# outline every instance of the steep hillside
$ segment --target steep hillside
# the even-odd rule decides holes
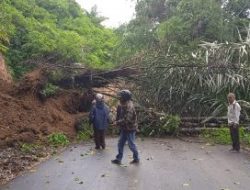
[[[117,41],[117,37],[112,30],[104,28],[101,24],[102,19],[98,17],[97,13],[89,13],[84,10],[73,0],[2,0],[0,3],[0,52],[3,52],[6,57],[7,62],[12,70],[15,77],[19,77],[38,64],[42,64],[47,62],[51,62],[59,64],[64,63],[83,63],[95,67],[108,67],[113,64],[112,53]]]
[[[43,102],[38,97],[35,89],[37,89],[42,79],[41,74],[42,70],[36,70],[25,77],[23,81],[18,84],[14,85],[3,82],[1,82],[0,89],[0,121],[1,119],[0,128],[0,147],[14,146],[20,143],[32,143],[36,141],[43,141],[50,134],[54,132],[63,132],[69,137],[74,137],[75,133],[75,127],[74,129],[75,120],[79,117],[84,117],[86,114],[78,112],[81,102],[92,101],[92,99],[86,100],[89,97],[76,91],[67,91],[61,90],[55,98],[50,98]]]

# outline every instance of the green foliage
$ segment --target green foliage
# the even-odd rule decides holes
[[[50,97],[55,96],[59,89],[59,87],[50,83],[47,83],[44,88],[41,92],[42,95],[47,98]]]
[[[92,127],[90,126],[88,121],[85,119],[83,119],[79,121],[78,124],[77,131],[78,129],[77,134],[77,141],[84,141],[88,140],[92,137],[93,131]]]
[[[166,115],[165,117],[161,117],[159,120],[152,123],[148,123],[143,125],[140,129],[140,132],[145,136],[157,136],[172,135],[177,136],[179,132],[179,126],[181,121],[179,116],[173,115]]]
[[[58,69],[56,70],[52,70],[47,73],[48,77],[48,80],[52,82],[55,82],[60,80],[64,77],[64,73],[65,74],[63,70]]]
[[[4,30],[3,30],[1,26],[0,27],[1,27],[0,30],[0,53],[4,53],[8,50],[7,45],[9,42],[8,36],[7,35]]]
[[[224,4],[224,8],[226,11],[228,13],[234,16],[234,17],[238,17],[237,16],[241,19],[249,18],[249,13],[250,1],[246,0],[229,0],[231,1],[226,1]]]
[[[184,53],[183,50],[192,52],[196,50],[198,44],[202,41],[214,42],[212,41],[222,42],[229,41],[238,42],[238,34],[237,30],[239,30],[241,34],[247,35],[245,29],[249,24],[249,14],[250,3],[246,0],[234,0],[230,1],[206,0],[142,0],[137,1],[136,10],[136,17],[129,24],[121,26],[117,31],[118,35],[123,39],[117,49],[117,57],[125,59],[136,54],[139,52],[166,51],[170,46],[177,53]]]
[[[243,144],[248,145],[250,145],[250,132],[248,130],[244,129],[240,129],[240,140]]]
[[[49,144],[56,147],[59,146],[65,146],[69,144],[69,140],[68,140],[67,136],[62,133],[55,133],[53,134],[52,134],[48,136],[48,140]]]
[[[8,63],[13,71],[15,77],[19,77],[29,70],[33,66],[22,64],[22,63],[28,60],[34,60],[46,57],[55,57],[58,62],[64,62],[71,63],[80,62],[95,67],[104,67],[107,65],[109,68],[113,61],[112,54],[113,49],[116,45],[118,39],[112,30],[104,28],[100,24],[96,22],[97,15],[92,15],[86,14],[74,0],[38,0],[2,0],[0,3],[0,51],[5,53]]]
[[[226,18],[231,20],[230,16],[225,14],[223,9],[221,7],[221,2],[216,0],[212,0],[208,1],[204,0],[183,0],[178,4],[175,16],[183,21],[182,25],[184,30],[178,30],[179,26],[174,24],[177,30],[173,31],[172,34],[176,33],[178,35],[179,32],[184,34],[188,40],[186,41],[181,41],[181,43],[188,43],[193,40],[204,40],[214,41],[216,40],[222,42],[226,40],[230,41],[232,36],[234,35],[228,23],[225,19]],[[171,18],[169,22],[171,23]],[[180,38],[181,39],[184,37]]]
[[[243,102],[250,102],[250,97],[248,92],[250,88],[249,58],[250,52],[249,35],[245,39],[240,36],[240,42],[236,43],[231,42],[223,43],[212,43],[204,42],[194,51],[180,50],[177,52],[169,47],[167,51],[147,53],[142,60],[141,65],[145,68],[144,73],[136,83],[139,87],[136,96],[139,102],[143,105],[172,114],[176,114],[188,116],[225,116],[227,109],[227,101],[226,97],[229,92],[234,92],[246,115],[250,116],[249,109]]]
[[[222,127],[222,128],[211,130],[213,129],[207,129],[202,132],[201,136],[212,142],[220,144],[230,144],[232,143],[229,128],[227,127]],[[241,143],[246,145],[250,145],[250,132],[243,128],[240,128],[240,139]]]
[[[125,59],[141,52],[156,50],[157,51],[167,50],[170,45],[178,53],[184,53],[178,51],[185,49],[192,51],[196,49],[201,40],[211,42],[216,41],[220,42],[231,41],[237,41],[238,37],[237,30],[246,36],[245,28],[249,23],[249,2],[246,0],[235,1],[201,0],[143,0],[137,1],[136,10],[136,17],[126,25],[120,26],[116,31],[121,38],[120,44],[116,50],[116,54],[117,59],[125,58]]]
[[[227,109],[227,101],[226,96],[230,91],[235,92],[240,104],[243,100],[250,102],[249,90],[250,88],[250,61],[250,30],[249,25],[250,11],[249,13],[250,3],[246,0],[234,0],[230,1],[206,0],[141,0],[137,1],[136,12],[136,16],[128,25],[123,25],[116,31],[122,39],[121,43],[117,49],[117,57],[124,60],[131,58],[131,64],[139,64],[139,67],[143,68],[141,76],[135,80],[138,88],[135,95],[140,105],[170,114],[176,114],[186,116],[225,116]],[[148,134],[153,130],[155,134],[158,130],[145,127]],[[250,112],[241,103],[245,113],[250,116]],[[135,57],[137,62],[132,62]]]
[[[92,132],[90,129],[88,130],[81,131],[77,133],[77,140],[78,142],[83,141],[89,140],[92,136]]]
[[[21,149],[20,149],[23,153],[30,154],[35,152],[39,147],[39,146],[35,144],[30,144],[24,143],[21,145]]]
[[[229,128],[218,128],[220,129],[210,130],[212,129],[205,130],[202,132],[202,136],[213,141],[214,142],[220,144],[229,144],[231,143],[231,139],[230,135]]]
[[[2,21],[6,19],[5,16],[6,16],[3,11],[1,7],[0,8],[0,53],[6,53],[7,49],[8,50],[7,46],[9,45],[9,36],[7,32],[7,31],[9,29],[5,28],[4,21]]]
[[[161,128],[165,133],[173,135],[178,135],[179,129],[179,127],[181,120],[179,116],[167,115],[165,118],[164,117],[162,122],[164,123]]]

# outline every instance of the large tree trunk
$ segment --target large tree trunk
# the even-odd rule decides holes
[[[120,68],[113,70],[108,71],[92,70],[86,70],[82,73],[74,76],[64,78],[57,82],[57,83],[60,87],[69,88],[76,87],[87,88],[98,87],[102,87],[110,83],[112,83],[113,80],[121,78],[127,78],[131,77],[136,74],[137,74],[138,71],[133,68],[126,67],[124,68]]]

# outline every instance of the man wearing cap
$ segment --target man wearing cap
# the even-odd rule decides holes
[[[114,164],[121,164],[121,159],[122,161],[124,148],[126,141],[127,141],[130,149],[133,153],[133,160],[129,163],[134,164],[140,163],[139,162],[139,156],[136,144],[135,143],[135,136],[137,129],[137,117],[133,102],[132,101],[132,95],[130,91],[128,90],[123,90],[118,93],[118,97],[120,101],[120,105],[117,108],[117,113],[116,124],[120,129],[120,136],[118,144],[118,153],[115,160],[110,161]]]
[[[106,130],[108,126],[110,121],[109,114],[109,110],[108,106],[104,103],[104,99],[103,95],[98,93],[95,98],[95,103],[94,103],[89,115],[89,120],[91,124],[93,124],[94,133],[95,149],[101,149],[99,148],[105,149],[106,146],[105,141],[105,130]]]

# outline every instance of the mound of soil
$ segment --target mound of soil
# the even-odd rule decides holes
[[[29,74],[17,84],[9,83],[9,80],[0,80],[0,153],[0,185],[9,181],[22,172],[28,169],[40,160],[40,159],[49,155],[49,147],[47,143],[47,135],[57,132],[63,133],[71,139],[74,139],[76,135],[75,125],[80,118],[87,117],[87,112],[90,108],[93,97],[93,91],[88,90],[84,93],[74,90],[69,91],[65,90],[61,90],[53,97],[41,101],[40,92],[41,90],[47,82],[46,72],[41,69],[38,69]],[[22,151],[21,146],[24,143],[33,144],[38,144],[45,148],[45,150],[42,149],[37,152],[28,155]]]
[[[76,118],[83,117],[87,114],[81,113],[79,115],[79,108],[87,112],[87,108],[84,110],[84,106],[89,106],[91,100],[85,100],[83,96],[78,92],[61,91],[56,97],[47,99],[45,102],[39,100],[38,92],[47,80],[41,69],[28,74],[18,85],[12,85],[1,81],[0,90],[0,147],[8,147],[17,145],[21,143],[32,143],[39,140],[43,140],[50,134],[56,132],[63,132],[70,138],[74,137],[76,132],[74,126]],[[81,106],[80,102],[84,102],[86,103]]]

